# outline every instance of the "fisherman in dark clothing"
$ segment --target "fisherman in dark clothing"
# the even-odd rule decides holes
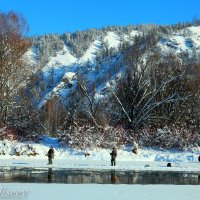
[[[111,166],[116,166],[116,162],[117,152],[116,148],[113,148],[112,152],[110,153],[111,157]]]
[[[54,151],[53,146],[51,146],[47,154],[48,158],[48,162],[50,162],[47,164],[53,164],[52,161],[54,158]]]

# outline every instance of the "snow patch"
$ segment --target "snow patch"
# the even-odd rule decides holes
[[[133,29],[130,33],[130,36],[133,37],[138,36],[140,33],[138,31],[134,30]]]
[[[171,36],[164,38],[162,38],[158,45],[162,50],[164,52],[172,52],[177,54],[185,52],[185,53],[189,53],[189,55],[192,55],[194,50],[195,50],[198,52],[200,52],[200,26],[196,26],[198,27],[192,27],[186,28],[176,33],[175,33]]]
[[[107,42],[108,44],[108,48],[118,48],[118,47],[120,43],[120,39],[118,35],[114,32],[110,32],[112,31],[108,32],[106,36],[104,38],[104,42]]]
[[[28,62],[32,65],[36,65],[37,63],[37,58],[36,49],[34,48],[29,48],[28,50],[24,55],[25,59],[29,61]]]
[[[63,50],[59,52],[58,51],[55,57],[50,57],[50,60],[47,65],[48,67],[67,66],[75,64],[77,62],[77,58],[74,57],[71,53],[71,51],[69,47],[65,46],[64,46]]]
[[[101,42],[99,40],[95,40],[90,46],[83,56],[79,59],[78,63],[82,64],[88,62],[86,61],[94,62],[95,60],[97,51],[101,48]]]

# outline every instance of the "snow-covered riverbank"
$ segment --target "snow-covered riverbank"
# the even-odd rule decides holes
[[[190,152],[174,150],[164,150],[152,148],[141,148],[137,155],[131,152],[132,146],[128,146],[118,149],[117,166],[113,167],[110,166],[110,158],[109,149],[100,149],[86,150],[91,154],[85,157],[84,151],[79,150],[75,150],[67,147],[63,148],[59,147],[58,141],[53,138],[45,138],[39,143],[21,143],[13,141],[0,141],[0,150],[5,155],[0,155],[1,163],[0,161],[0,166],[9,167],[15,166],[26,167],[42,167],[48,168],[47,162],[47,158],[46,154],[50,146],[53,145],[55,150],[55,158],[52,167],[55,168],[95,169],[107,169],[130,170],[139,170],[168,171],[175,171],[200,172],[200,163],[198,162],[198,158],[200,151]],[[31,156],[31,152],[36,152],[37,156]],[[167,167],[167,163],[170,162],[172,167]],[[16,151],[20,153],[20,157],[16,155]]]

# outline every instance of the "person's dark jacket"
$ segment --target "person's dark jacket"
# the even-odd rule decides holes
[[[113,149],[111,153],[110,154],[112,159],[115,159],[117,157],[117,153],[116,149]]]
[[[50,148],[47,155],[49,156],[47,157],[53,159],[54,157],[54,149],[52,148]]]

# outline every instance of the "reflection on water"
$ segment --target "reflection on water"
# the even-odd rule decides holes
[[[117,177],[116,179],[116,174],[115,170],[111,170],[111,183],[116,183]]]
[[[48,183],[52,183],[53,181],[53,172],[52,168],[48,168]]]
[[[0,168],[0,182],[13,182],[30,183],[34,182],[35,183],[55,183],[78,184],[88,184],[92,183],[103,184],[168,184],[191,185],[200,185],[200,173],[169,172],[159,172],[141,171],[143,172],[129,171],[105,170],[81,170],[63,169],[59,169],[61,170],[51,168],[45,169],[27,168],[23,168],[16,167],[12,168]]]

